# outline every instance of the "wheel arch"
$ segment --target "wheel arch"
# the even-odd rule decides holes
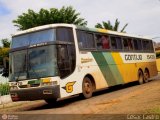
[[[93,85],[93,89],[95,92],[96,89],[96,85],[94,77],[90,74],[87,74],[83,77],[88,77],[91,81]]]
[[[145,73],[143,71],[141,67],[140,69],[139,67],[138,72],[141,71],[143,75]]]

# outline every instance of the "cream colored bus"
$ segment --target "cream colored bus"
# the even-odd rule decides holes
[[[107,30],[103,29],[93,29],[67,24],[49,24],[51,25],[46,25],[29,29],[24,31],[19,32],[12,36],[12,42],[10,54],[10,93],[13,101],[34,100],[43,99],[49,103],[54,103],[56,100],[74,95],[81,94],[86,98],[90,98],[93,92],[101,89],[116,85],[123,84],[135,81],[139,81],[140,84],[147,82],[150,77],[157,75],[156,58],[152,42],[149,38],[137,36],[130,35],[125,33],[120,33]]]

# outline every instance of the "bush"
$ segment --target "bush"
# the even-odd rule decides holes
[[[160,52],[159,52],[157,53],[156,54],[156,58],[160,58]]]
[[[9,94],[9,84],[7,83],[3,84],[0,84],[0,96],[7,95]]]

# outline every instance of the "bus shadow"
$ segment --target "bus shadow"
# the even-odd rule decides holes
[[[45,103],[40,106],[34,107],[36,108],[31,108],[25,111],[40,110],[47,109],[60,108],[65,107],[71,104],[72,103],[79,101],[81,101],[85,99],[80,95],[78,96],[74,96],[71,98],[66,99],[58,101],[57,101],[56,105],[55,103],[54,105]],[[118,85],[111,87],[108,88],[103,90],[98,91],[93,94],[93,97],[99,96],[105,94],[120,90],[125,89],[131,87],[137,86],[138,84],[138,82],[130,82],[132,83],[128,83],[123,85]],[[150,82],[153,80],[148,81]]]

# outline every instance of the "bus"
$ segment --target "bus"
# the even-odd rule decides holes
[[[152,40],[146,37],[131,35],[125,33],[121,33],[104,29],[82,27],[70,24],[48,24],[50,25],[45,25],[18,32],[12,36],[11,49],[9,55],[9,79],[10,91],[11,97],[13,101],[38,100],[44,100],[48,103],[56,103],[57,100],[67,98],[71,96],[78,95],[83,95],[85,99],[92,97],[93,92],[113,86],[127,83],[137,81],[141,84],[148,82],[149,78],[157,75],[156,59],[155,52]]]
[[[156,54],[156,58],[157,68],[158,72],[160,72],[160,46],[156,48],[155,49]]]

